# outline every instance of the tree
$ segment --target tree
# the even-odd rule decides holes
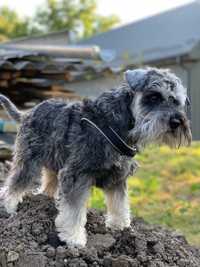
[[[60,1],[52,0],[46,0],[46,4],[37,11],[35,16],[35,20],[40,28],[44,32],[56,31],[64,29],[68,29],[70,31],[75,32],[81,37],[87,37],[92,35],[95,33],[99,33],[108,30],[119,22],[119,18],[115,15],[107,16],[102,16],[97,13],[97,5],[96,0],[64,0]]]
[[[4,41],[11,38],[15,37],[15,38],[29,35],[30,32],[29,27],[29,22],[28,18],[22,19],[20,18],[16,12],[12,10],[5,6],[0,9],[0,41]]]
[[[36,12],[32,17],[24,18],[20,18],[16,12],[5,7],[0,9],[0,40],[8,38],[15,38],[25,36],[31,36],[35,34],[43,34],[54,31],[67,30],[75,33],[78,38],[88,37],[94,34],[109,30],[119,22],[119,18],[115,15],[107,16],[103,16],[97,13],[97,5],[96,0],[46,0],[45,5],[38,8]]]

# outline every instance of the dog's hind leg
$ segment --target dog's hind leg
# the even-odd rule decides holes
[[[21,202],[23,197],[26,192],[32,188],[33,184],[33,179],[37,177],[39,177],[40,173],[41,170],[40,165],[37,161],[16,161],[14,160],[11,171],[6,181],[5,186],[4,200],[4,205],[8,213],[13,213],[16,211],[18,203]]]
[[[57,173],[47,168],[43,168],[42,173],[42,182],[40,192],[45,194],[52,198],[53,198],[57,190],[58,183],[57,174]]]
[[[130,226],[130,215],[128,198],[127,193],[127,188],[126,183],[125,181],[120,184],[116,186],[115,186],[111,189],[106,189],[105,192],[107,208],[106,222],[106,226],[113,229],[122,229]]]
[[[91,178],[87,177],[87,175],[78,173],[76,177],[73,172],[66,168],[60,171],[58,179],[59,181],[59,185],[58,208],[59,212],[55,221],[56,228],[59,233],[59,238],[64,241],[70,246],[76,246],[78,247],[86,245],[86,233],[85,229],[86,219],[86,201],[89,194],[91,184],[92,184]]]

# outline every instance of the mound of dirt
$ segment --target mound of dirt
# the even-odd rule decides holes
[[[88,212],[88,221],[87,225],[88,239],[88,243],[86,248],[79,249],[75,248],[68,248],[65,244],[60,242],[55,231],[54,221],[57,211],[52,201],[43,195],[27,197],[20,206],[17,214],[9,217],[7,213],[1,207],[0,212],[0,267],[47,267],[52,266],[61,267],[65,266],[74,267],[78,266],[83,267],[92,266],[96,267],[100,266],[111,267],[138,267],[142,266],[149,267],[163,267],[167,266],[196,267],[200,267],[200,250],[191,247],[181,235],[157,226],[153,226],[146,223],[141,219],[135,218],[132,221],[132,228],[113,232],[105,228],[103,214],[92,210]]]

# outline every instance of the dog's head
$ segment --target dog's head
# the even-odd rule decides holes
[[[176,75],[165,69],[148,68],[144,69],[129,70],[125,72],[125,77],[126,81],[133,91],[134,95],[133,101],[131,105],[131,109],[135,120],[135,126],[129,135],[139,144],[144,145],[150,142],[164,143],[172,147],[178,147],[182,145],[189,145],[191,142],[191,132],[185,109],[188,101],[186,89],[182,84],[180,79]]]

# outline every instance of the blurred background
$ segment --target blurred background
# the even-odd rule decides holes
[[[129,178],[129,191],[131,206],[134,215],[141,216],[148,222],[167,226],[179,230],[185,234],[190,243],[200,246],[200,142],[200,87],[200,1],[178,0],[122,0],[37,0],[33,1],[15,0],[1,0],[0,5],[0,92],[6,95],[23,110],[27,110],[43,100],[53,97],[59,97],[71,99],[94,98],[104,91],[118,85],[123,80],[123,71],[129,68],[135,68],[148,65],[172,69],[182,80],[187,89],[188,96],[192,104],[188,111],[194,140],[191,147],[172,150],[166,147],[149,147],[136,157],[141,167],[134,177]],[[0,187],[5,179],[10,163],[16,131],[16,124],[7,117],[4,111],[0,109]],[[94,187],[89,203],[90,206],[101,209],[105,209],[103,193]]]

